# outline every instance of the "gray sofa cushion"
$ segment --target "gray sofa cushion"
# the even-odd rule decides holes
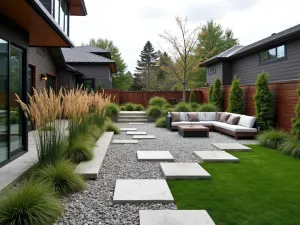
[[[216,112],[205,112],[205,115],[206,121],[215,121],[216,119]]]
[[[198,114],[199,113],[193,112],[189,112],[187,113],[188,121],[192,122],[196,122],[199,121]]]
[[[169,113],[171,114],[172,120],[174,122],[180,122],[181,121],[180,114],[181,113],[174,112]]]
[[[239,119],[238,125],[245,127],[252,128],[254,125],[256,121],[256,118],[251,116],[241,115],[240,120]]]
[[[226,123],[230,116],[230,114],[226,113],[222,113],[221,118],[220,116],[219,122],[222,122]]]
[[[229,118],[226,123],[229,124],[233,125],[237,125],[238,122],[240,118],[240,116],[238,116],[231,114]]]

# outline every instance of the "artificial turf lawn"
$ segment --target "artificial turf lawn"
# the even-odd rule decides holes
[[[256,145],[251,145],[253,152],[236,152],[231,154],[239,158],[241,163],[201,163],[201,166],[211,174],[212,180],[172,180],[168,181],[169,186],[174,197],[178,209],[205,209],[209,214],[217,225],[295,225],[300,224],[300,160],[282,154],[282,153]]]

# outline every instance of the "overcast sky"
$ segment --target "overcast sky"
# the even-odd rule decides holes
[[[149,40],[154,46],[156,50],[165,46],[164,43],[158,35],[165,30],[177,31],[175,20],[175,16],[187,17],[189,26],[192,28],[205,23],[208,19],[214,19],[218,22],[225,28],[231,28],[242,45],[246,45],[300,23],[300,0],[183,0],[120,0],[85,0],[88,15],[85,17],[71,17],[71,38],[76,45],[80,45],[88,42],[90,38],[106,38],[112,40],[120,50],[124,59],[128,66],[128,70],[134,72],[136,62],[145,43]]]

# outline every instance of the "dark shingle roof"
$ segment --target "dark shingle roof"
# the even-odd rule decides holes
[[[211,58],[200,64],[200,66],[206,66],[221,60],[225,59],[234,58],[263,48],[268,47],[268,46],[284,40],[292,36],[300,34],[300,24],[297,25],[292,27],[278,33],[276,33],[268,37],[256,42],[246,46],[235,46]],[[237,49],[233,50],[231,50],[235,48]]]
[[[76,48],[62,48],[62,52],[67,63],[115,63],[115,61],[98,55],[79,50]]]
[[[96,47],[98,46],[89,45],[87,46],[76,46],[75,48],[82,51],[90,53],[110,53],[110,51],[102,48]]]

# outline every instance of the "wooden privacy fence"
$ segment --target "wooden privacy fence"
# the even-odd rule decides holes
[[[147,107],[149,100],[153,97],[159,96],[164,98],[168,101],[170,99],[174,99],[178,101],[182,99],[182,91],[137,91],[139,92],[131,91],[121,91],[114,89],[106,89],[104,90],[105,94],[109,94],[114,98],[114,102],[121,105],[122,104],[129,103],[140,104],[146,107]],[[202,91],[195,91],[196,100],[199,104],[203,102],[202,97]],[[190,93],[188,90],[186,93],[186,99],[188,102]]]
[[[270,88],[273,92],[275,111],[275,119],[274,124],[276,128],[285,130],[286,132],[291,130],[292,123],[291,119],[295,117],[295,111],[294,113],[295,108],[298,98],[296,90],[298,86],[299,81],[291,81],[287,82],[282,82],[274,83],[270,84]],[[255,115],[255,104],[253,98],[256,90],[255,85],[247,85],[245,86],[241,86],[243,90],[244,106],[244,114],[249,115]],[[231,86],[223,86],[224,94],[224,109],[227,110],[228,106],[229,99],[229,95]],[[209,98],[209,88],[197,88],[196,90],[202,92],[202,98],[204,103],[207,103]]]

